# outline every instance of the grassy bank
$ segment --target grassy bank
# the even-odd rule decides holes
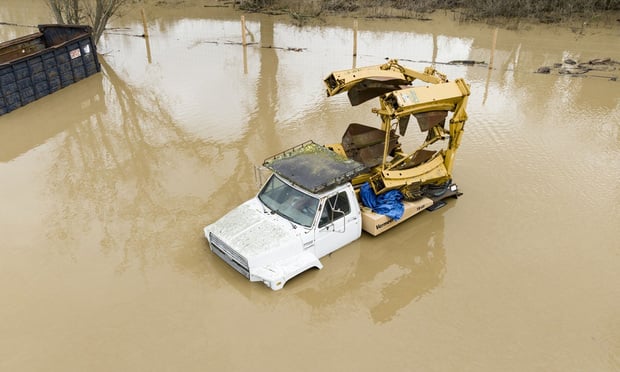
[[[310,1],[298,0],[243,0],[239,3],[241,8],[249,11],[270,12],[286,12],[299,16],[318,16],[323,14],[346,13],[354,13],[359,16],[378,17],[424,18],[435,10],[456,10],[459,18],[463,20],[474,20],[481,21],[505,18],[530,20],[537,22],[553,23],[578,19],[589,20],[595,20],[611,14],[614,19],[620,10],[620,0],[484,0],[314,0]]]

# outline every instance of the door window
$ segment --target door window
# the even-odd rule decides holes
[[[323,227],[328,224],[345,216],[350,213],[350,206],[348,198],[347,193],[343,191],[327,199],[324,206],[319,223],[319,228]]]

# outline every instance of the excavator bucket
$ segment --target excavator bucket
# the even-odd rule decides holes
[[[370,100],[392,91],[401,89],[409,83],[405,80],[380,77],[373,77],[361,80],[350,87],[347,94],[350,102],[353,107]]]
[[[436,126],[443,126],[448,113],[447,111],[440,110],[438,111],[434,111],[419,113],[414,114],[417,120],[419,127],[421,131],[427,131]]]
[[[410,115],[406,115],[408,116],[401,117],[398,122],[399,132],[400,136],[404,136],[408,127],[408,124],[410,119]]]
[[[385,131],[361,124],[353,123],[349,125],[342,138],[342,146],[348,158],[358,161],[368,167],[373,167],[382,163],[383,157],[385,138]],[[399,146],[398,137],[393,130],[390,134],[389,152]]]
[[[327,95],[332,96],[344,92],[348,92],[349,99],[352,105],[355,106],[369,100],[411,84],[410,80],[400,70],[396,69],[383,68],[381,65],[338,71],[332,73],[324,79],[324,83],[327,89]]]

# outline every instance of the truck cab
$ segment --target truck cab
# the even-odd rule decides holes
[[[344,246],[360,237],[362,229],[361,211],[354,189],[349,179],[365,168],[360,163],[343,157],[311,141],[266,160],[264,165],[273,172],[255,197],[247,201],[204,229],[210,250],[251,281],[260,281],[274,290],[281,289],[288,280],[312,267],[322,268],[320,258]]]

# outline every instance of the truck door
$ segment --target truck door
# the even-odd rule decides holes
[[[316,233],[315,246],[317,257],[322,257],[328,254],[358,238],[361,234],[361,217],[358,208],[352,208],[351,203],[358,201],[350,200],[349,194],[345,191],[341,191],[327,198],[321,206],[320,217]]]

